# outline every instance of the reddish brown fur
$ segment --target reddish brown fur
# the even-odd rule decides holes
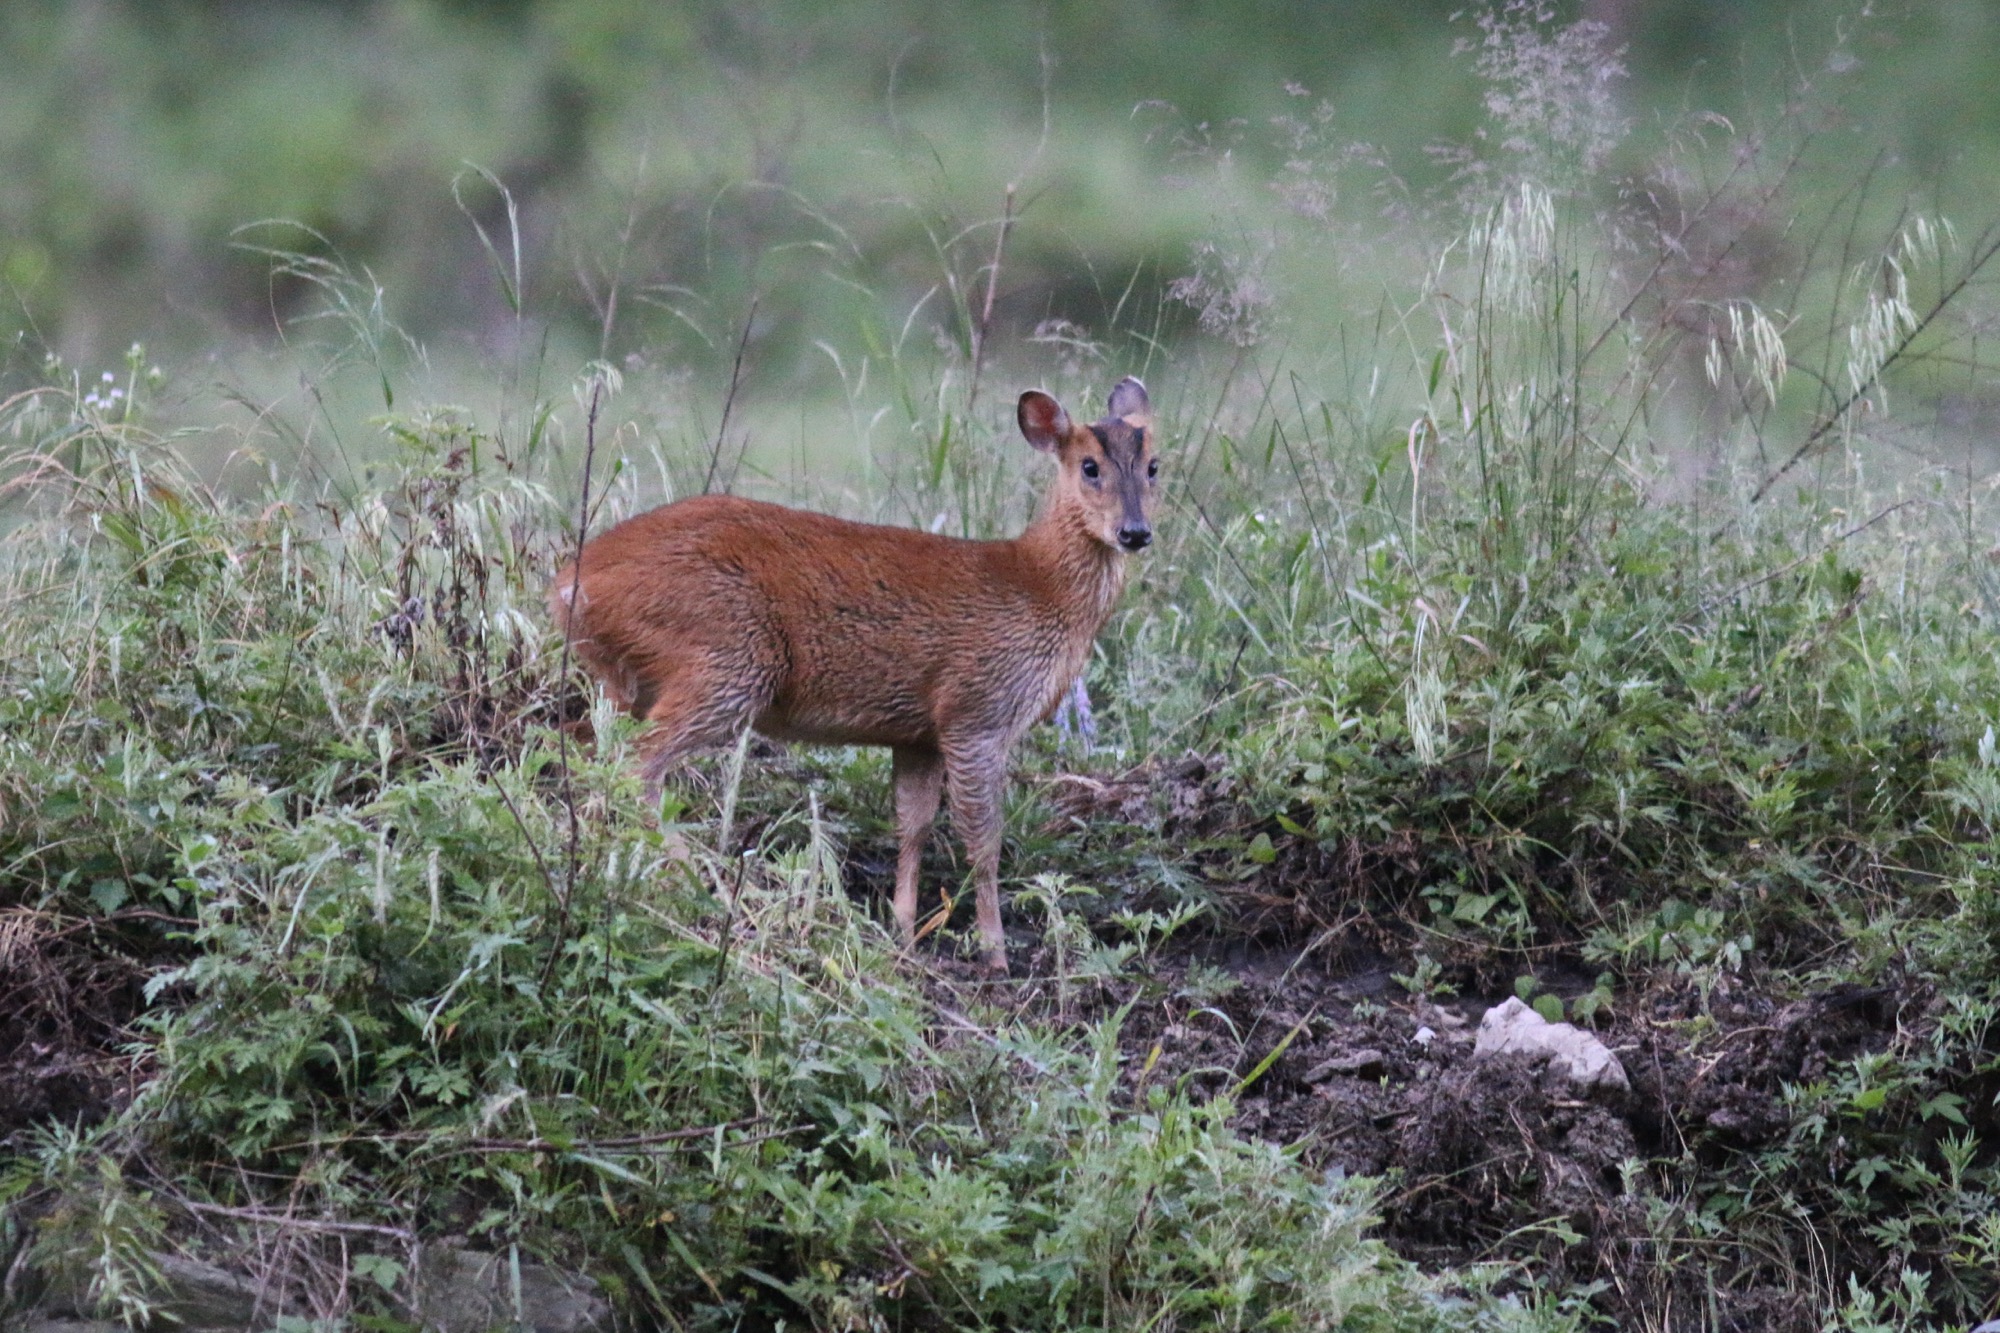
[[[855,522],[729,496],[693,497],[631,518],[589,542],[551,588],[551,607],[582,659],[620,705],[652,722],[645,773],[652,785],[693,749],[730,742],[747,726],[778,739],[892,747],[900,846],[894,912],[906,941],[914,931],[920,857],[944,787],[974,871],[978,927],[987,966],[1006,968],[997,892],[1001,797],[1009,748],[1030,725],[1051,713],[1082,669],[1126,579],[1125,551],[1146,545],[1156,487],[1149,408],[1143,386],[1129,377],[1113,389],[1109,416],[1092,427],[1077,426],[1045,393],[1024,393],[1017,412],[1025,436],[1059,463],[1040,515],[1018,539],[981,542]]]

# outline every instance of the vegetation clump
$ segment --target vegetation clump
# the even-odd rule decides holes
[[[588,1275],[630,1320],[667,1328],[1949,1328],[1993,1318],[2000,1299],[2000,1047],[2000,679],[1990,454],[1958,410],[1987,391],[1982,287],[2000,237],[1812,185],[1813,133],[1706,142],[1714,122],[1635,148],[1607,102],[1619,62],[1587,33],[1515,4],[1477,23],[1491,131],[1428,193],[1331,144],[1328,108],[1284,120],[1285,167],[1175,282],[1009,347],[988,302],[1021,216],[1006,195],[978,269],[939,247],[951,309],[874,307],[854,345],[827,343],[833,397],[782,407],[854,457],[785,476],[785,450],[746,438],[781,416],[744,389],[754,301],[725,381],[642,380],[593,361],[566,402],[513,363],[493,412],[441,405],[368,281],[324,253],[270,256],[340,333],[295,401],[174,399],[141,350],[101,382],[51,359],[7,399],[0,585],[0,1003],[0,1233],[10,1302],[49,1296],[139,1326],[161,1311],[181,1251],[256,1273],[274,1324],[397,1327],[417,1321],[425,1252],[457,1243]],[[654,805],[635,776],[636,727],[592,695],[541,609],[549,577],[588,531],[655,499],[721,487],[970,536],[1014,529],[1032,494],[992,386],[1006,369],[1077,399],[1109,369],[1145,374],[1158,397],[1165,485],[1158,537],[1088,671],[1090,709],[1029,745],[1008,804],[1015,986],[970,978],[963,906],[906,956],[891,948],[876,894],[894,875],[887,762],[870,752],[735,749],[701,759]],[[1470,1028],[1506,994],[1596,1032],[1626,1066],[1626,1091],[1584,1096],[1535,1066],[1476,1058]],[[1351,196],[1363,179],[1400,225],[1372,243],[1374,305],[1355,298]],[[1236,160],[1190,132],[1177,148],[1189,192]],[[524,333],[518,266],[502,286]]]
[[[748,844],[639,804],[624,728],[593,758],[552,725],[573,696],[545,627],[521,613],[552,567],[550,499],[447,418],[392,427],[405,452],[376,490],[340,507],[242,504],[209,494],[132,416],[48,419],[77,433],[36,464],[44,515],[17,534],[6,704],[10,945],[35,966],[60,967],[64,937],[88,930],[129,981],[73,1013],[45,1003],[36,1015],[98,1089],[78,1120],[29,1098],[8,1104],[12,1238],[36,1267],[76,1277],[102,1307],[142,1320],[158,1295],[157,1254],[170,1236],[259,1267],[307,1315],[397,1313],[422,1240],[455,1235],[584,1267],[629,1307],[675,1328],[805,1319],[833,1328],[912,1319],[970,1326],[1116,1326],[1163,1320],[1308,1327],[1443,1328],[1464,1305],[1365,1239],[1371,1193],[1229,1129],[1229,1104],[1163,1090],[1133,1106],[1120,1097],[1115,1020],[1081,1043],[1031,1023],[964,1016],[948,992],[928,993],[841,884],[840,838],[815,801]],[[130,1046],[103,1041],[88,1025],[129,1033]]]

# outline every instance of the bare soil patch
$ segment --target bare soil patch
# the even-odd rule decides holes
[[[30,1126],[47,1123],[78,1124],[98,1120],[130,1093],[136,1072],[133,1058],[121,1050],[134,1036],[128,1026],[143,1004],[144,971],[129,955],[121,933],[137,924],[129,919],[71,919],[23,907],[0,908],[0,1063],[0,1145]]]
[[[1661,1243],[1686,1230],[1659,1208],[1691,1179],[1783,1141],[1790,1124],[1783,1087],[1819,1077],[1835,1062],[1885,1047],[1921,997],[1853,986],[1785,998],[1776,983],[1726,977],[1704,997],[1687,978],[1663,973],[1622,997],[1595,1031],[1625,1066],[1630,1091],[1581,1091],[1545,1065],[1521,1056],[1475,1057],[1475,1030],[1486,1009],[1506,996],[1413,997],[1391,981],[1392,960],[1367,944],[1314,950],[1260,945],[1240,939],[1206,941],[1155,963],[1148,979],[1105,987],[1074,1016],[1101,1017],[1129,1004],[1119,1035],[1126,1083],[1136,1101],[1148,1088],[1179,1083],[1199,1095],[1237,1094],[1234,1123],[1243,1133],[1298,1149],[1308,1164],[1386,1180],[1380,1237],[1427,1270],[1484,1261],[1519,1260],[1543,1287],[1598,1283],[1595,1305],[1625,1326],[1678,1327],[1670,1312],[1685,1311],[1689,1328],[1816,1331],[1824,1315],[1781,1259],[1721,1245],[1701,1263],[1669,1262]],[[1020,1008],[1045,1012],[1052,999],[1048,976],[1010,987]]]

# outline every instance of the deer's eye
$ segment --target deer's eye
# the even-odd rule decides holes
[[[1147,473],[1149,479],[1156,478],[1159,470],[1159,463],[1157,459],[1149,461]]]
[[[1084,476],[1089,479],[1097,479],[1100,474],[1100,467],[1095,459],[1085,458],[1081,464],[1081,470]]]

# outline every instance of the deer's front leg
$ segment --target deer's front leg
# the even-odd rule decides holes
[[[943,754],[953,825],[965,847],[974,877],[977,921],[983,964],[990,972],[1005,974],[1008,966],[998,904],[998,865],[1001,846],[1002,799],[1007,752],[1005,743],[983,737],[944,745]]]

